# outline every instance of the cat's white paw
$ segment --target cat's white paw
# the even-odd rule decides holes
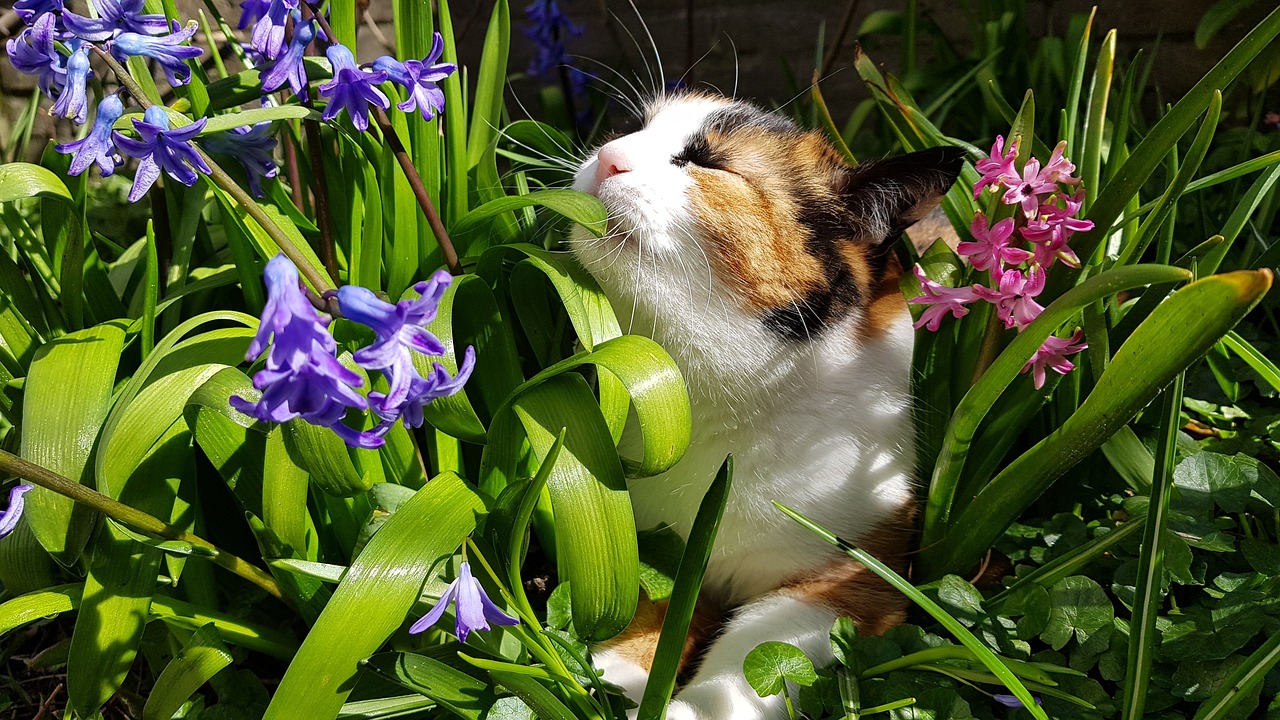
[[[780,696],[761,698],[743,682],[713,680],[692,685],[683,690],[669,705],[667,715],[668,720],[783,720],[787,717],[784,702]]]
[[[629,699],[638,704],[643,696],[648,677],[648,671],[632,660],[613,650],[605,650],[594,653],[592,657],[593,664],[599,669],[604,680],[622,688]],[[628,710],[628,720],[634,720],[638,709]]]

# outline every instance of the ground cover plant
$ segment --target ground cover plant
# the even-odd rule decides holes
[[[607,212],[596,199],[564,189],[566,173],[627,105],[607,92],[617,77],[576,69],[564,46],[576,29],[555,2],[536,2],[524,13],[495,2],[480,58],[458,57],[451,5],[395,0],[396,57],[355,57],[356,1],[248,0],[241,17],[181,16],[171,0],[18,0],[22,28],[5,45],[14,68],[38,76],[36,107],[72,121],[78,139],[45,148],[39,162],[0,164],[0,462],[10,499],[0,524],[0,646],[9,671],[0,683],[0,712],[13,717],[276,718],[625,718],[629,703],[592,669],[589,644],[621,632],[635,611],[638,588],[671,606],[640,718],[660,718],[675,685],[680,649],[733,474],[727,458],[687,540],[634,524],[624,483],[672,468],[690,442],[689,404],[678,368],[661,347],[624,327],[593,279],[559,249],[570,222],[604,236]],[[883,152],[958,145],[970,160],[942,205],[962,244],[898,249],[911,271],[901,284],[918,324],[914,370],[923,520],[908,579],[784,507],[798,522],[886,576],[918,607],[906,625],[869,637],[846,619],[831,629],[836,664],[817,668],[794,647],[768,642],[744,657],[744,672],[761,695],[785,692],[797,718],[1280,717],[1280,376],[1271,271],[1279,264],[1280,126],[1264,113],[1280,64],[1280,10],[1271,12],[1180,99],[1153,103],[1148,58],[1118,58],[1116,36],[1083,17],[1032,50],[1020,39],[1026,8],[1012,0],[973,8],[970,47],[960,52],[908,7],[868,19],[858,35],[907,47],[899,80],[863,52],[849,58],[872,98],[837,122],[816,83],[781,111],[827,133],[851,162]],[[511,42],[535,42],[547,122],[519,118],[506,99]],[[638,423],[644,452],[624,458],[617,445],[626,423]],[[1243,3],[1222,3],[1200,25],[1210,35]],[[914,48],[933,42],[932,61],[918,64]]]

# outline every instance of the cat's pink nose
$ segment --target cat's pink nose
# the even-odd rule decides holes
[[[605,180],[612,176],[630,171],[634,169],[631,158],[617,142],[610,142],[599,149],[597,156],[596,182],[597,186]]]

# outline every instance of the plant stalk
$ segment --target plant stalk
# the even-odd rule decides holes
[[[435,207],[430,198],[402,142],[385,112],[374,105],[371,109],[374,117],[392,150],[437,240],[450,273],[456,276],[463,274],[456,251]]]
[[[445,263],[451,274],[456,276],[463,274],[456,251],[435,207],[421,179],[398,134],[395,130],[384,110],[375,105],[370,108],[373,117],[396,158],[440,246]],[[319,24],[326,37],[332,43],[335,36],[327,19],[320,12],[312,14]]]
[[[0,450],[0,472],[7,473],[45,488],[92,508],[140,532],[201,547],[213,552],[210,561],[256,585],[281,601],[288,602],[281,589],[273,577],[247,561],[223,551],[202,538],[63,476],[5,451]]]

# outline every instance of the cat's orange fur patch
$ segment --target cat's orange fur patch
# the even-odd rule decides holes
[[[874,341],[881,338],[903,322],[910,323],[910,315],[907,304],[900,290],[899,282],[902,271],[901,265],[896,256],[889,258],[880,281],[871,293],[866,302],[865,312],[857,328],[858,337],[865,342]]]
[[[854,619],[860,633],[879,635],[906,619],[907,600],[902,594],[854,559],[840,556],[817,570],[800,575],[787,582],[780,591],[808,602],[828,606],[839,616]],[[871,554],[899,573],[905,573],[906,559],[913,530],[914,506],[903,506],[899,512],[856,540],[857,546]]]
[[[711,242],[710,262],[720,281],[740,291],[744,309],[756,313],[805,303],[813,293],[831,293],[829,259],[820,258],[812,252],[810,237],[813,231],[802,222],[803,202],[812,198],[826,198],[830,193],[830,173],[839,165],[832,149],[815,133],[780,134],[749,127],[724,134],[708,133],[707,142],[733,172],[689,166],[694,183],[690,199],[703,234]],[[851,236],[846,260],[856,278],[868,278],[871,274]]]
[[[642,591],[638,607],[631,622],[621,634],[601,644],[600,648],[609,650],[637,665],[648,670],[652,665],[669,601],[652,602]],[[691,671],[693,662],[702,651],[723,622],[722,612],[712,607],[710,602],[700,599],[695,607],[681,657],[681,675]]]

